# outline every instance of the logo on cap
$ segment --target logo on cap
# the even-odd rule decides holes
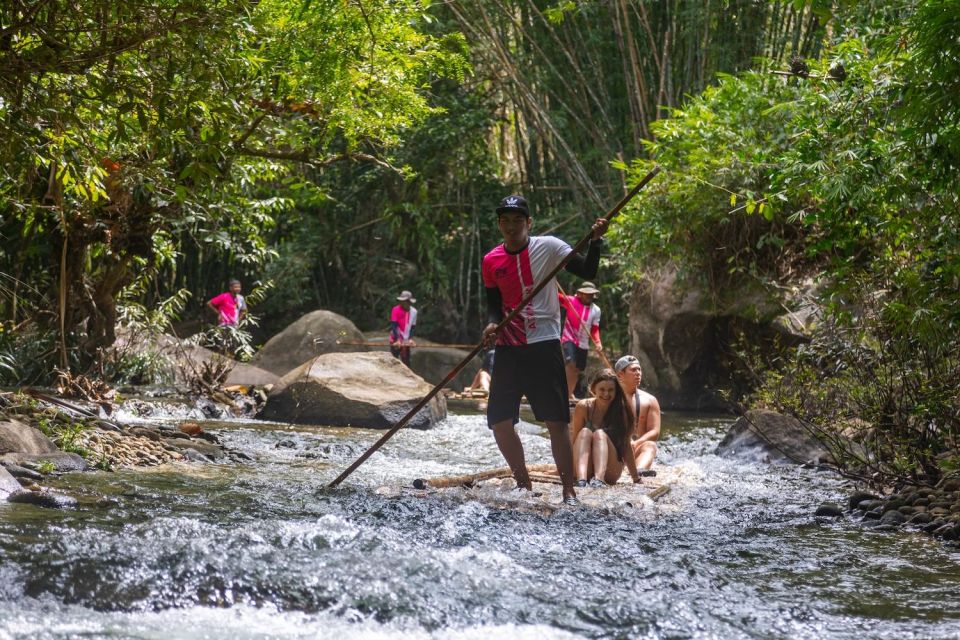
[[[502,199],[496,210],[496,214],[500,214],[512,211],[523,213],[524,215],[529,216],[529,210],[527,201],[522,196],[516,195],[511,195]]]

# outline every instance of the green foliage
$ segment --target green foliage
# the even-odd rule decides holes
[[[935,483],[960,461],[960,407],[957,403],[957,390],[960,383],[960,342],[955,331],[939,322],[923,322],[912,326],[907,334],[889,321],[889,307],[898,304],[880,295],[874,297],[870,306],[858,309],[857,315],[825,322],[812,342],[799,349],[784,367],[766,372],[766,381],[753,400],[754,404],[789,413],[803,419],[830,447],[834,456],[846,472],[878,485],[907,481]]]
[[[794,143],[798,131],[795,120],[801,101],[813,91],[807,86],[783,82],[769,74],[750,72],[737,76],[721,76],[718,83],[653,125],[655,140],[646,145],[653,160],[638,160],[628,169],[632,179],[639,180],[656,161],[666,171],[624,215],[624,220],[610,234],[622,258],[620,266],[632,278],[672,264],[684,275],[705,286],[717,296],[742,294],[744,288],[777,286],[813,268],[800,249],[817,229],[808,229],[803,236],[794,220],[800,199],[791,200],[786,190],[772,188],[776,164]]]
[[[108,3],[100,0],[46,2],[31,12],[17,4],[0,10],[4,42],[0,60],[0,233],[15,240],[0,250],[0,269],[19,281],[23,273],[35,273],[28,286],[0,299],[0,311],[9,317],[30,313],[51,331],[66,328],[59,361],[65,368],[72,349],[85,367],[113,342],[119,292],[139,278],[176,277],[178,253],[184,246],[202,254],[203,261],[222,260],[254,268],[275,253],[265,244],[266,233],[293,203],[289,194],[264,191],[286,178],[295,162],[319,169],[360,157],[372,160],[404,130],[432,113],[424,87],[435,76],[460,76],[465,69],[457,36],[438,38],[425,35],[423,6],[417,0],[364,2],[272,0],[268,2],[168,2]]]
[[[37,463],[36,467],[39,472],[46,475],[56,471],[56,466],[53,462],[46,460],[42,460]]]
[[[835,443],[841,462],[882,482],[898,477],[932,480],[957,460],[960,299],[960,198],[956,185],[956,78],[956,3],[923,0],[914,7],[898,6],[900,21],[881,23],[871,20],[866,38],[851,37],[850,15],[835,17],[850,30],[818,60],[809,61],[806,78],[753,73],[724,79],[654,126],[656,141],[648,144],[652,157],[666,168],[671,179],[657,182],[648,196],[630,212],[615,239],[625,254],[623,266],[635,275],[674,265],[720,299],[735,300],[759,283],[776,304],[805,277],[816,277],[823,318],[811,345],[801,350],[788,369],[770,372],[760,398],[815,425]],[[837,425],[849,425],[865,420],[871,428],[870,443],[846,441]],[[635,179],[649,168],[650,161],[636,161],[630,170]]]

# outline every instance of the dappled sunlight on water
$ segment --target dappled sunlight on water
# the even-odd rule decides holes
[[[850,520],[819,522],[811,514],[821,500],[843,498],[844,486],[835,476],[792,467],[772,467],[720,459],[711,453],[729,419],[666,414],[658,481],[670,484],[670,492],[653,504],[630,484],[597,490],[600,508],[535,510],[496,508],[482,494],[457,488],[433,493],[404,490],[414,478],[470,473],[504,464],[481,416],[453,416],[434,431],[403,430],[335,491],[325,485],[380,436],[379,432],[240,422],[206,424],[229,445],[252,456],[250,464],[172,465],[143,472],[87,473],[61,481],[82,499],[79,510],[55,513],[24,505],[0,505],[0,638],[238,638],[377,637],[432,638],[703,637],[822,638],[900,637],[953,638],[960,636],[960,554],[922,536],[868,531]],[[551,462],[549,443],[539,426],[520,424],[530,464]]]

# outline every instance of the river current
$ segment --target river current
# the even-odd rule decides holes
[[[252,456],[248,464],[181,464],[151,470],[74,474],[57,482],[82,500],[79,508],[62,512],[0,502],[0,640],[57,638],[338,638],[780,638],[960,638],[960,552],[922,535],[872,531],[853,519],[819,520],[812,513],[822,500],[843,501],[850,488],[833,475],[812,470],[722,459],[712,453],[730,418],[666,413],[659,461],[673,485],[668,495],[639,509],[562,508],[551,514],[492,507],[460,489],[429,495],[398,491],[414,478],[469,473],[503,465],[481,416],[453,416],[432,431],[402,430],[336,491],[324,486],[381,434],[377,432],[246,422],[205,424],[229,446]],[[545,431],[523,422],[520,427],[530,463],[551,462]]]

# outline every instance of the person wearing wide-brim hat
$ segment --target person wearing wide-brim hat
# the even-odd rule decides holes
[[[414,327],[417,321],[417,309],[411,305],[417,301],[409,291],[403,290],[397,298],[398,303],[391,311],[389,340],[391,352],[393,356],[400,359],[406,366],[410,367],[410,347],[416,346],[411,337]]]
[[[574,394],[580,375],[586,368],[587,357],[591,341],[595,342],[598,350],[603,351],[600,339],[600,324],[601,310],[594,302],[599,291],[593,282],[584,282],[572,296],[561,294],[566,315],[561,340],[561,346],[564,356],[568,395],[571,400],[576,400]]]
[[[596,277],[603,234],[607,231],[608,221],[601,218],[594,223],[587,255],[573,254],[570,245],[554,236],[531,236],[532,219],[527,201],[520,195],[512,195],[503,199],[496,209],[497,223],[503,242],[484,256],[481,269],[487,297],[487,325],[483,331],[484,343],[488,346],[496,345],[496,363],[492,377],[487,410],[487,423],[503,456],[510,467],[519,489],[532,490],[532,484],[526,465],[522,442],[516,433],[521,397],[525,395],[537,420],[545,423],[550,435],[552,453],[561,479],[563,502],[569,506],[577,505],[572,448],[569,435],[570,412],[560,340],[561,334],[560,303],[557,295],[558,285],[554,277],[527,302],[527,296],[563,263],[568,272],[585,279]],[[522,311],[513,316],[510,323],[497,332],[499,324],[512,310],[522,307]]]

